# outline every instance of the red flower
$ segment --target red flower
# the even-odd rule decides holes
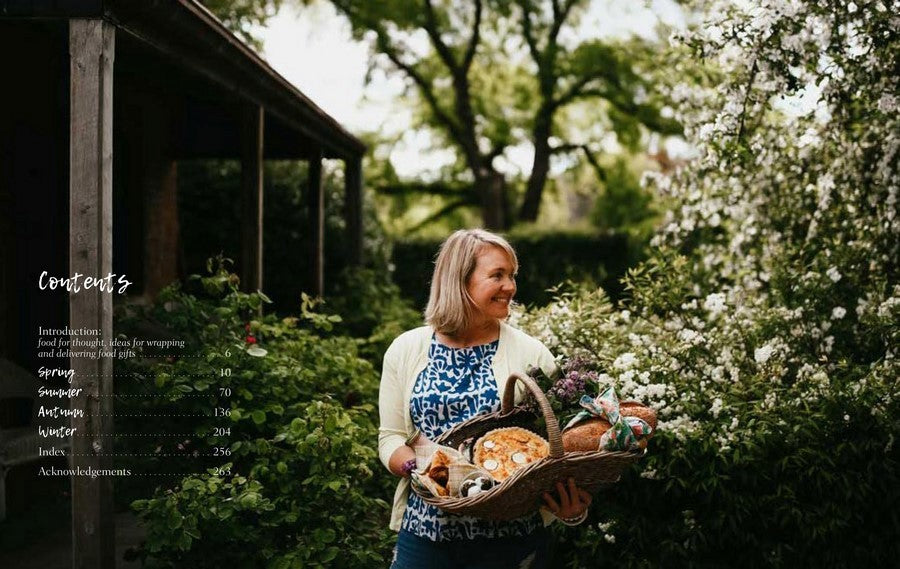
[[[248,334],[251,330],[251,325],[250,323],[246,323],[245,328],[245,330]]]
[[[255,344],[257,343],[257,339],[253,336],[252,335],[248,335],[246,338],[246,343],[251,344]]]

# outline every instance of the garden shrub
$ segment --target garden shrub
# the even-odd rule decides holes
[[[123,453],[140,455],[130,464],[136,473],[147,467],[147,454],[164,456],[164,472],[189,473],[173,485],[162,485],[155,491],[145,482],[126,489],[149,531],[142,555],[148,567],[296,567],[380,567],[386,554],[388,507],[382,498],[390,494],[392,481],[378,462],[374,447],[377,436],[376,408],[378,377],[372,365],[358,356],[356,340],[330,333],[340,318],[316,312],[316,301],[305,298],[298,317],[260,316],[260,308],[268,301],[262,293],[245,294],[236,289],[237,280],[219,260],[208,276],[194,280],[203,293],[189,294],[176,284],[162,292],[153,305],[122,307],[116,331],[144,337],[150,334],[187,340],[181,357],[157,358],[148,350],[134,358],[116,362],[117,372],[134,380],[118,384],[117,432],[184,433],[185,438],[161,437],[122,438],[118,446]]]
[[[517,316],[517,323],[563,356],[592,360],[599,380],[589,390],[613,383],[622,397],[639,399],[657,409],[661,421],[647,456],[615,486],[595,499],[589,525],[561,529],[560,567],[829,567],[894,566],[899,556],[900,457],[895,442],[900,433],[900,367],[896,352],[900,339],[900,241],[897,90],[898,30],[893,10],[884,2],[824,3],[792,2],[755,4],[713,3],[712,18],[675,48],[680,59],[671,66],[677,81],[695,74],[701,81],[674,85],[671,92],[688,135],[699,147],[699,158],[672,176],[656,176],[652,183],[676,204],[653,240],[650,258],[627,275],[625,300],[615,307],[602,290],[574,286],[559,290],[555,303]],[[804,112],[785,112],[784,99],[818,84],[818,103]],[[686,67],[687,54],[707,65]]]
[[[636,239],[641,239],[652,234],[664,204],[654,202],[654,193],[641,185],[639,175],[635,173],[626,158],[618,157],[605,172],[603,183],[603,192],[598,196],[590,213],[590,219],[593,226],[605,231],[631,234]]]
[[[412,303],[401,295],[399,287],[373,269],[351,267],[344,271],[335,286],[333,295],[326,299],[324,309],[341,317],[340,323],[335,327],[338,333],[360,339],[359,354],[380,369],[384,353],[392,341],[403,332],[423,324],[423,314],[412,307]]]

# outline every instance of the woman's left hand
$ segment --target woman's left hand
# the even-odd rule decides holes
[[[564,519],[570,519],[580,517],[587,509],[591,503],[592,499],[589,493],[584,490],[578,488],[575,483],[574,478],[570,477],[567,486],[561,482],[557,482],[556,486],[559,494],[559,501],[554,500],[550,493],[545,492],[543,496],[546,506],[557,518]]]

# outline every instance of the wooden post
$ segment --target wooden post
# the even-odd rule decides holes
[[[345,218],[346,222],[347,258],[350,266],[361,266],[363,262],[363,220],[362,216],[363,198],[362,159],[358,157],[345,161]]]
[[[115,27],[99,19],[71,19],[69,25],[70,78],[70,161],[69,168],[70,220],[69,273],[103,278],[112,272],[112,172],[113,66],[115,47]],[[70,401],[71,408],[84,410],[84,417],[72,418],[71,464],[74,469],[106,469],[112,466],[109,456],[113,450],[112,394],[113,382],[112,357],[97,358],[70,358],[70,366],[75,373],[70,387],[80,389],[81,394]],[[113,569],[115,564],[111,476],[72,476],[73,569]],[[99,330],[99,336],[70,336],[82,340],[104,339],[108,346],[112,336],[112,294],[93,288],[69,293],[69,328]]]
[[[251,293],[263,288],[263,159],[264,109],[258,105],[253,105],[246,108],[243,114],[241,137],[242,223],[242,247],[241,282],[243,290]]]
[[[137,93],[141,115],[139,133],[132,129],[129,133],[133,138],[129,147],[137,149],[138,161],[133,166],[137,167],[138,183],[135,187],[142,194],[143,238],[143,294],[149,299],[155,298],[159,292],[179,277],[178,267],[179,235],[177,182],[177,164],[171,157],[168,144],[170,117],[167,99],[151,92],[145,95]]]
[[[310,240],[310,252],[309,257],[311,261],[310,292],[312,296],[322,296],[324,292],[324,193],[322,179],[322,164],[323,154],[319,148],[309,160],[308,177],[307,207],[309,214]]]

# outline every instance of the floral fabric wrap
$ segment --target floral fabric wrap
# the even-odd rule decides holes
[[[584,420],[594,417],[602,418],[609,422],[611,426],[600,438],[599,450],[622,451],[640,449],[639,440],[648,437],[652,431],[651,426],[642,419],[635,417],[626,417],[621,415],[619,400],[614,388],[610,386],[600,393],[596,398],[592,398],[588,395],[583,395],[579,402],[583,408],[566,426],[564,430],[572,427]]]

